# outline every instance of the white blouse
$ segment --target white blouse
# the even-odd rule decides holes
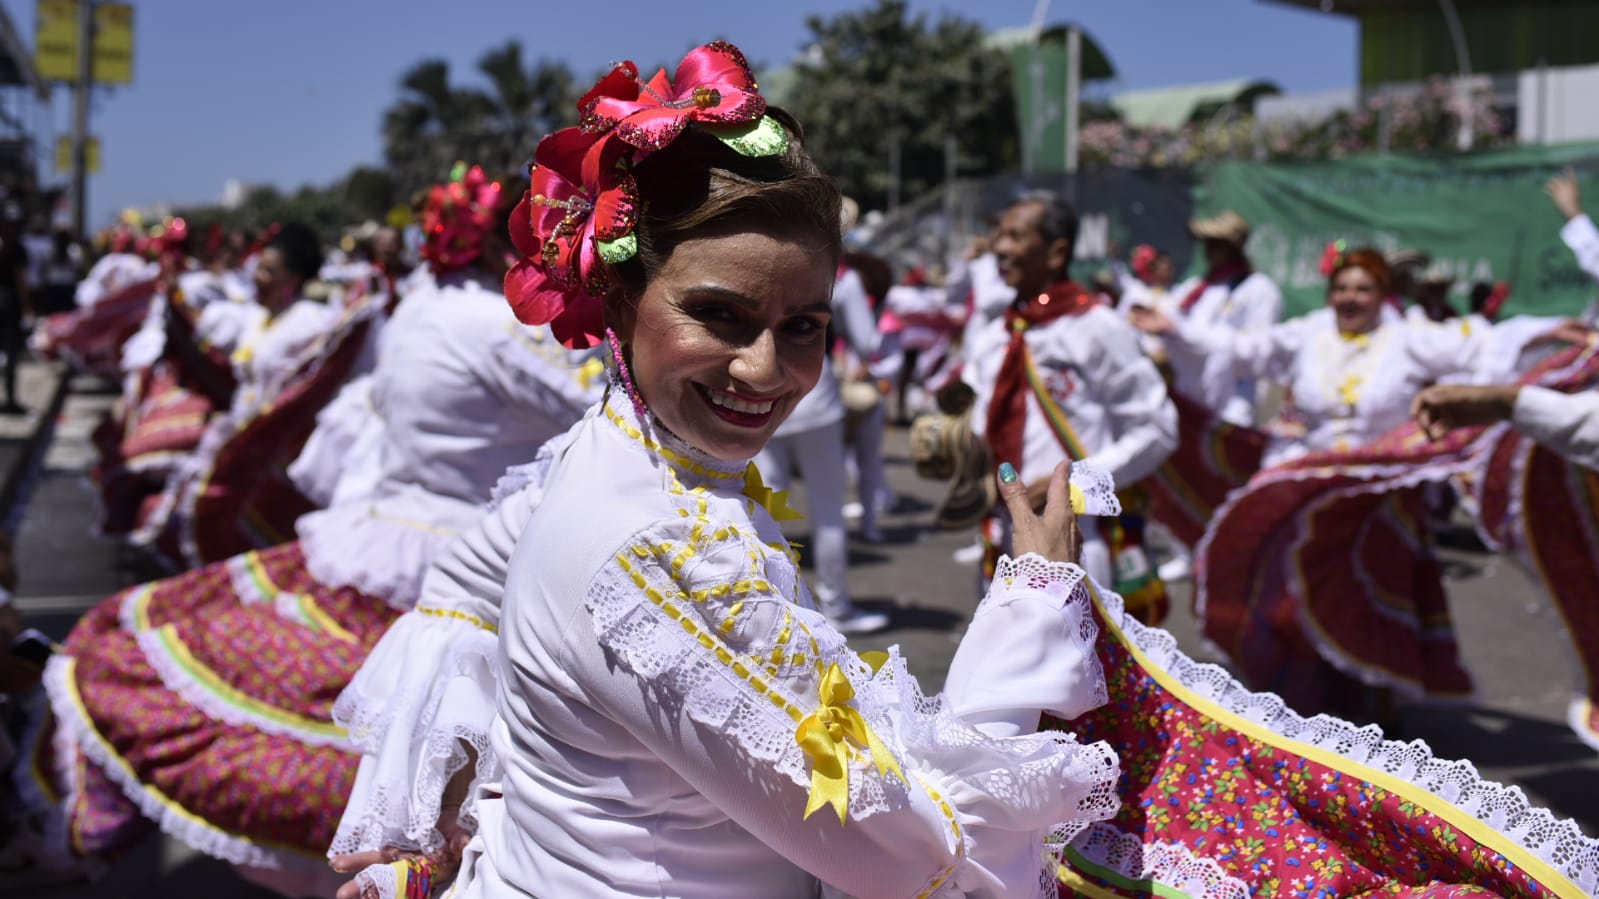
[[[503,769],[489,739],[499,675],[496,657],[501,605],[509,561],[521,532],[541,500],[550,467],[570,438],[563,433],[541,447],[534,462],[510,469],[496,486],[493,504],[479,521],[439,552],[425,577],[416,606],[389,628],[335,704],[332,715],[363,753],[356,781],[328,854],[332,856],[396,846],[432,852],[444,844],[438,827],[446,784],[476,756],[469,792],[458,821],[468,829],[476,829],[476,786],[500,781]],[[383,890],[391,877],[374,884]]]
[[[545,329],[520,325],[501,293],[469,280],[428,288],[406,299],[407,316],[398,316],[384,329],[378,366],[366,387],[367,401],[381,427],[381,438],[364,431],[352,445],[353,453],[377,452],[376,461],[351,460],[346,472],[365,492],[338,483],[332,492],[344,501],[302,517],[296,526],[311,574],[326,585],[352,585],[404,609],[414,603],[432,556],[480,515],[495,482],[508,466],[530,460],[541,444],[570,426],[597,397],[600,380],[583,375],[581,358],[560,346]]]
[[[490,740],[504,779],[481,789],[474,809],[480,828],[465,857],[455,896],[575,896],[812,897],[822,883],[857,896],[1053,896],[1042,853],[1046,837],[1066,837],[1115,811],[1116,758],[1106,744],[1081,745],[1065,732],[1034,733],[1042,709],[1070,718],[1106,700],[1082,569],[1029,556],[1005,561],[953,661],[944,694],[924,698],[895,649],[875,667],[855,654],[814,609],[789,549],[746,468],[706,458],[612,403],[592,413],[569,436],[510,562],[499,648],[499,696]],[[830,803],[805,818],[814,775],[837,751],[847,758],[843,824]],[[829,721],[862,739],[834,743]],[[795,741],[801,732],[813,735],[809,751]]]
[[[1244,377],[1267,379],[1286,385],[1307,429],[1303,437],[1280,440],[1269,449],[1264,462],[1268,467],[1315,450],[1358,447],[1409,421],[1411,400],[1423,387],[1449,376],[1472,373],[1489,348],[1489,329],[1472,327],[1469,319],[1440,323],[1388,322],[1363,335],[1341,334],[1330,314],[1312,314],[1257,333],[1226,335],[1195,328],[1179,319],[1172,341],[1216,356]]]
[[[1111,309],[1099,305],[1080,315],[1063,317],[1049,326],[1030,328],[1024,336],[1035,364],[1053,399],[1064,411],[1088,454],[1086,461],[1109,474],[1116,484],[1128,486],[1154,471],[1177,446],[1176,413],[1160,373],[1140,349],[1137,332]],[[967,354],[962,376],[978,395],[971,419],[980,437],[987,427],[988,409],[1011,335],[1003,315],[986,325]],[[1010,460],[1027,483],[1047,476],[1067,455],[1038,402],[1029,389],[1021,460]]]

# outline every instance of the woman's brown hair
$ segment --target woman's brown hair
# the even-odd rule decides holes
[[[1375,282],[1380,296],[1387,296],[1391,289],[1391,271],[1382,253],[1371,247],[1361,247],[1346,253],[1338,260],[1327,280],[1329,295],[1339,274],[1350,268],[1358,267],[1367,272]]]
[[[636,229],[639,250],[632,258],[611,268],[623,297],[636,300],[678,245],[697,236],[729,228],[780,229],[813,237],[818,250],[829,254],[836,261],[842,252],[840,226],[841,195],[835,183],[817,167],[804,148],[801,128],[786,112],[771,106],[767,110],[789,133],[788,149],[784,153],[761,157],[744,156],[697,127],[690,127],[665,148],[647,157],[634,168],[642,209]]]

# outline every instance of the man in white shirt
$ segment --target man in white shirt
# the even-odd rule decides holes
[[[1245,248],[1251,228],[1246,219],[1229,209],[1215,216],[1190,221],[1190,232],[1202,242],[1207,268],[1205,276],[1187,279],[1169,292],[1154,306],[1171,318],[1215,336],[1210,345],[1224,343],[1235,334],[1264,331],[1281,319],[1282,299],[1278,286],[1267,276],[1252,269]],[[1224,422],[1247,427],[1255,425],[1258,388],[1254,380],[1236,378],[1229,361],[1174,341],[1163,341],[1158,348],[1145,341],[1146,351],[1163,350],[1170,367],[1174,390],[1212,411]],[[1160,577],[1168,582],[1188,578],[1192,569],[1189,549],[1172,540],[1173,556],[1159,568]],[[1129,305],[1139,304],[1130,298]]]
[[[988,442],[997,463],[1011,463],[1041,509],[1053,469],[1064,459],[1084,459],[1110,474],[1122,489],[1153,472],[1176,447],[1176,413],[1155,365],[1140,351],[1137,332],[1095,295],[1070,280],[1069,271],[1078,220],[1070,206],[1052,192],[1025,194],[1005,212],[994,247],[1000,272],[1017,299],[974,338],[962,376],[977,394],[972,417],[973,429]],[[1111,583],[1111,553],[1090,518],[1083,518],[1083,565],[1091,575]],[[1001,527],[988,529],[994,546],[1005,543]]]
[[[1262,331],[1279,321],[1283,307],[1280,289],[1269,277],[1253,269],[1244,251],[1251,225],[1234,211],[1226,210],[1214,217],[1191,220],[1190,232],[1202,242],[1208,270],[1204,276],[1185,280],[1166,296],[1167,316],[1184,318],[1190,326],[1244,333]],[[1185,348],[1167,347],[1176,391],[1204,405],[1230,424],[1254,426],[1258,387],[1254,381],[1235,379],[1227,362]]]

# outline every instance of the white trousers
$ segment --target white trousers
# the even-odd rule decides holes
[[[811,430],[774,437],[754,460],[767,486],[775,490],[788,490],[792,482],[791,471],[797,466],[804,480],[816,576],[816,597],[823,604],[849,599],[846,578],[848,550],[846,525],[843,513],[845,478],[843,422],[839,420]]]

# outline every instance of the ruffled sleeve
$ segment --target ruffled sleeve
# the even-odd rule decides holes
[[[924,696],[896,649],[868,663],[813,610],[785,553],[706,513],[667,520],[636,535],[599,574],[584,595],[603,654],[569,641],[559,662],[594,703],[744,829],[826,883],[853,896],[1054,896],[1041,855],[1045,842],[1067,839],[1116,810],[1117,755],[1104,743],[1083,745],[1067,732],[1017,734],[1044,709],[1072,715],[1103,698],[1103,681],[1093,657],[1080,567],[1005,563],[1016,574],[995,581],[976,629],[981,634],[953,696]],[[1047,671],[1062,683],[1045,685],[1043,675],[994,658],[1014,650],[1020,658],[1063,657]]]
[[[488,515],[443,551],[424,581],[420,602],[389,629],[334,705],[333,716],[363,754],[355,785],[329,851],[330,856],[394,846],[431,851],[443,844],[438,825],[446,784],[475,757],[472,785],[497,779],[501,766],[488,738],[498,680],[496,654],[501,601],[509,559],[519,536],[543,496],[544,479],[567,441],[563,434],[544,446],[535,462],[511,470]],[[459,824],[469,830],[476,828],[476,789],[468,789]]]

